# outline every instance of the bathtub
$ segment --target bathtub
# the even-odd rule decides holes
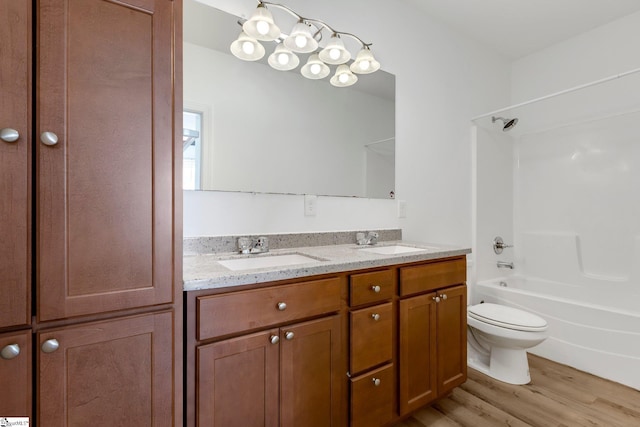
[[[640,390],[640,306],[637,296],[616,292],[589,291],[569,284],[517,276],[511,276],[507,278],[477,283],[471,287],[473,303],[486,302],[498,303],[522,309],[536,314],[547,320],[549,327],[549,338],[529,351],[534,354]]]

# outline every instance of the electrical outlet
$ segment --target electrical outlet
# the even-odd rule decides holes
[[[304,215],[307,216],[316,216],[317,208],[317,196],[315,195],[305,195],[304,198]]]
[[[407,212],[407,204],[405,200],[397,200],[397,208],[398,218],[406,218]]]

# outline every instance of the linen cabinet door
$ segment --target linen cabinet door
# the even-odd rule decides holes
[[[0,378],[2,382],[0,389],[0,417],[31,417],[32,411],[32,383],[31,330],[0,334]]]
[[[36,149],[37,167],[37,268],[38,319],[42,321],[172,302],[173,296],[173,124],[173,16],[182,2],[166,0],[38,0],[38,28]]]
[[[324,318],[281,328],[280,369],[280,388],[281,392],[280,407],[280,427],[339,427],[341,385],[339,368],[341,355],[340,346],[340,320],[338,316]]]
[[[151,426],[164,427],[172,424],[175,407],[173,400],[173,337],[173,311],[157,313],[40,331],[37,336],[37,393],[36,397],[38,422],[40,427],[59,426],[90,426],[94,427],[127,426]]]
[[[275,427],[279,426],[279,340],[279,330],[275,329],[200,346],[196,349],[197,357],[197,426],[205,427],[239,427],[254,426]]]
[[[31,276],[31,93],[32,17],[31,0],[0,0],[0,183],[0,328],[30,324],[31,318],[30,284]]]

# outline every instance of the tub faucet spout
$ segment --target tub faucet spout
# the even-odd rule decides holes
[[[497,261],[497,267],[500,268],[514,269],[514,265],[513,262],[511,262]]]

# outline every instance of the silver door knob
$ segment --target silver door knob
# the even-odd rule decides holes
[[[277,309],[280,311],[282,311],[286,310],[287,306],[288,305],[284,302],[280,302],[278,303],[277,304]]]
[[[440,301],[440,297],[438,296],[434,297],[431,298],[437,303],[441,302]]]
[[[382,381],[378,378],[374,378],[376,377],[372,378],[372,380],[373,384],[377,387],[378,386],[380,386],[381,382]]]
[[[285,334],[285,339],[290,340],[292,340],[294,337],[294,332],[290,331],[287,331]]]
[[[372,314],[371,313],[371,318],[375,321],[381,320],[379,319],[381,318],[380,314],[376,313]]]
[[[43,132],[40,138],[42,143],[48,146],[53,146],[57,144],[58,142],[58,138],[56,134],[52,132]]]
[[[279,336],[275,335],[271,335],[269,340],[271,344],[276,344],[278,343],[280,339]]]
[[[373,285],[375,286],[371,286],[371,290],[376,293],[379,293],[381,291],[381,287],[378,285]]]
[[[18,131],[14,129],[10,128],[4,128],[0,130],[0,139],[6,142],[14,142],[18,140],[20,135]]]
[[[51,353],[56,351],[59,347],[59,342],[55,339],[51,339],[47,340],[42,344],[41,349],[44,353]]]
[[[6,345],[0,352],[0,356],[1,358],[6,360],[10,360],[16,357],[20,354],[20,348],[18,344],[9,344],[11,345]]]

